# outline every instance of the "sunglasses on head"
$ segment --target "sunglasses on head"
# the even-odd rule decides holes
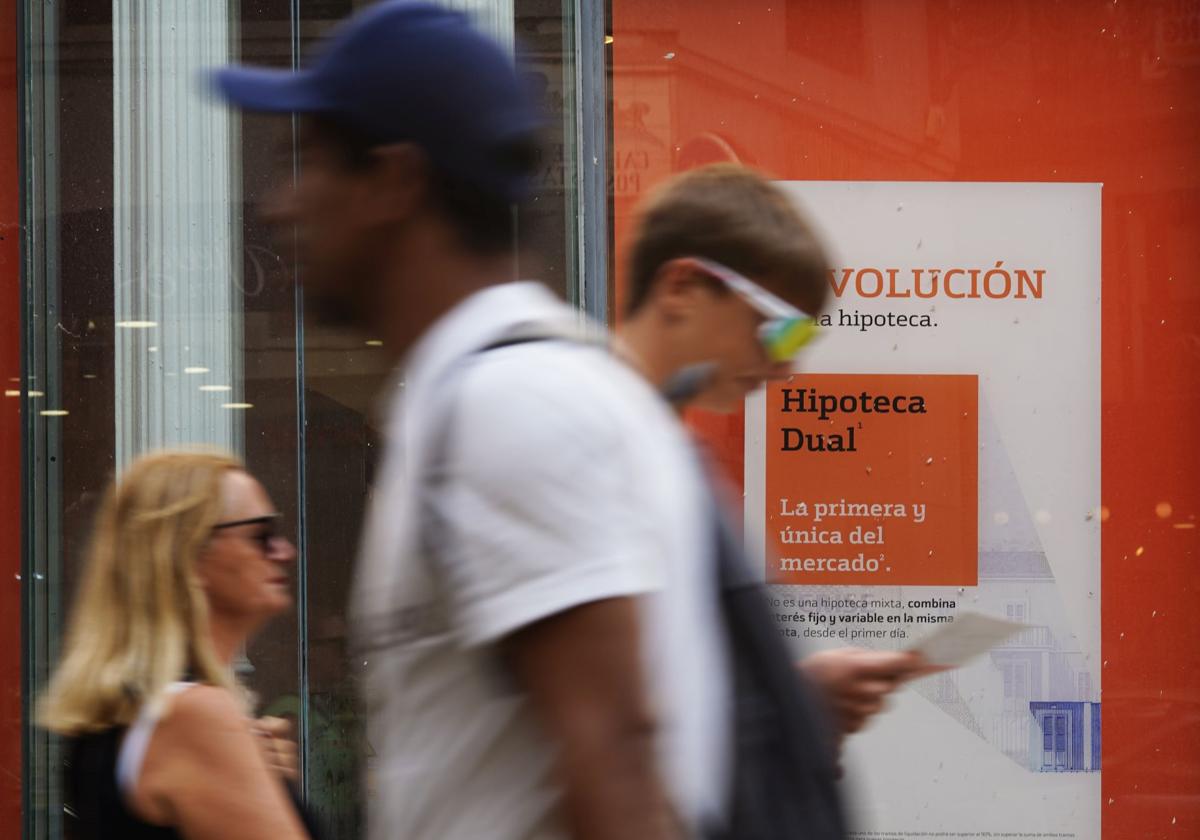
[[[272,543],[280,534],[279,527],[283,514],[274,513],[245,519],[219,523],[213,526],[213,532],[241,526],[258,525],[264,526],[254,533],[242,535],[249,540],[258,543],[263,553],[269,552]]]
[[[693,257],[689,260],[707,274],[718,280],[741,297],[766,319],[758,331],[759,339],[771,361],[778,363],[790,362],[802,348],[811,342],[819,334],[816,319],[784,301],[753,281],[725,266],[707,259]]]

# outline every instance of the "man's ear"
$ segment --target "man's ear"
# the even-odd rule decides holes
[[[393,222],[414,216],[427,200],[431,182],[432,166],[427,154],[421,147],[412,143],[394,143],[372,149],[370,153],[373,161],[370,173],[371,189],[363,191],[363,200],[369,205],[363,209],[368,211],[371,217],[381,222]]]
[[[653,277],[650,301],[666,317],[673,320],[686,317],[692,312],[700,301],[700,297],[708,291],[704,280],[686,260],[668,260],[660,266]]]

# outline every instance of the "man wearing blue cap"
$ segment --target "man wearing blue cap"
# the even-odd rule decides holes
[[[418,3],[379,2],[342,25],[310,68],[295,73],[227,67],[215,82],[227,100],[248,110],[301,113],[300,176],[269,203],[274,218],[297,232],[309,307],[319,318],[369,328],[398,362],[396,381],[387,392],[387,448],[364,533],[352,613],[364,678],[371,749],[369,837],[411,840],[655,840],[687,836],[719,818],[726,789],[729,689],[714,579],[695,561],[708,537],[706,497],[679,425],[650,385],[596,343],[580,340],[577,314],[537,283],[513,282],[511,207],[528,185],[537,117],[505,53],[455,13]]]

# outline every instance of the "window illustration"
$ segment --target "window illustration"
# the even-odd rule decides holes
[[[1027,619],[1027,613],[1028,611],[1026,602],[1020,601],[1011,601],[1006,604],[1006,616],[1008,620],[1021,623],[1025,623]]]
[[[1003,696],[1007,699],[1014,699],[1021,700],[1029,698],[1030,668],[1028,661],[1020,660],[1011,660],[1001,663],[1001,667],[1003,675]]]

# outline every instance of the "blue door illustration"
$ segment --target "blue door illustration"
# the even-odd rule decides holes
[[[1068,767],[1068,715],[1064,712],[1052,712],[1043,714],[1041,720],[1042,726],[1043,744],[1042,771],[1065,771]]]

